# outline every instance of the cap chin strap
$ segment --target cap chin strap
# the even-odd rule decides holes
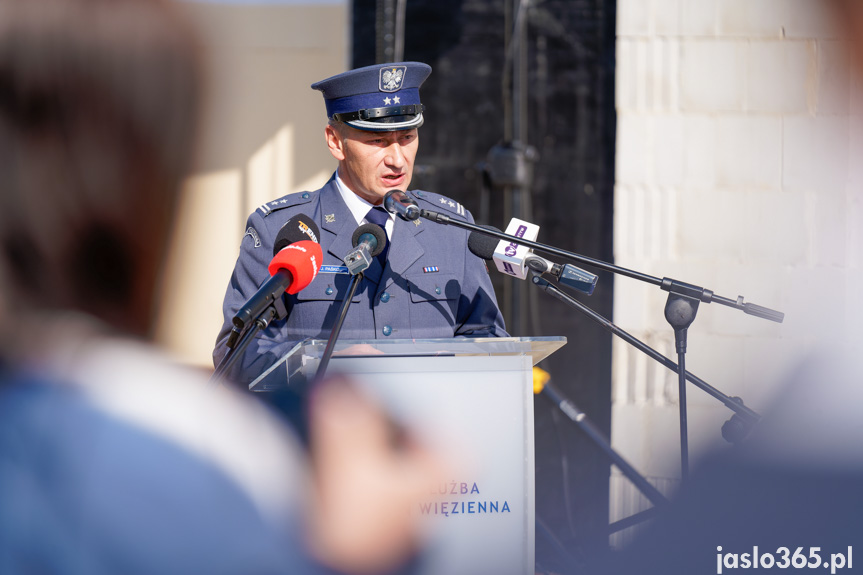
[[[345,122],[364,121],[393,116],[416,115],[421,114],[424,110],[424,105],[420,104],[412,105],[385,107],[364,109],[354,112],[333,114],[332,119],[336,121]]]
[[[410,119],[409,121],[388,123],[356,120],[356,121],[347,122],[346,125],[362,131],[375,132],[387,132],[407,130],[421,127],[424,121],[422,114]]]

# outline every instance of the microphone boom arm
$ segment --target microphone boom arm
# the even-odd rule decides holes
[[[424,209],[420,211],[420,216],[431,221],[445,225],[452,225],[464,229],[477,232],[528,247],[538,251],[556,255],[609,272],[639,280],[643,282],[655,285],[668,292],[696,299],[705,303],[715,302],[728,307],[742,311],[747,314],[780,323],[784,320],[784,313],[761,306],[744,302],[743,295],[734,300],[717,295],[712,291],[695,285],[682,282],[669,278],[659,278],[602,261],[543,244],[451,218],[445,214]]]
[[[554,285],[538,275],[534,275],[531,282],[562,302],[579,311],[611,333],[619,337],[675,373],[679,373],[678,364],[625,331],[601,315],[561,290]],[[751,423],[755,423],[762,419],[760,415],[737,400],[726,395],[692,373],[685,371],[686,379],[722,403],[728,408],[744,418]]]

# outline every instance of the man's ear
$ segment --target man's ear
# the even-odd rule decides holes
[[[342,162],[345,158],[344,147],[344,141],[341,135],[337,129],[330,125],[327,125],[325,129],[325,136],[328,148],[335,159]]]

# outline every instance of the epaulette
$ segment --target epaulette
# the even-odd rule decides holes
[[[285,208],[304,204],[310,202],[315,192],[305,192],[292,193],[262,205],[258,209],[264,217],[275,211]]]
[[[461,204],[447,197],[438,194],[420,190],[411,190],[407,192],[419,202],[424,202],[428,204],[430,209],[436,211],[446,211],[457,215],[466,218],[466,208]]]

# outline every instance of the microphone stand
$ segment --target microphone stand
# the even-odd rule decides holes
[[[248,330],[243,334],[242,330],[236,327],[232,330],[227,344],[229,351],[223,358],[208,381],[207,390],[216,388],[223,382],[225,374],[230,370],[251,342],[256,334],[267,327],[272,321],[281,319],[286,315],[286,311],[281,314],[279,309],[285,306],[278,306],[274,303],[263,310],[259,316],[255,318]],[[242,334],[242,340],[236,341]]]
[[[450,218],[448,215],[428,210],[420,210],[420,216],[440,224],[450,225],[477,232],[545,252],[568,258],[581,263],[658,286],[669,294],[665,310],[665,317],[675,331],[676,348],[680,365],[679,371],[681,458],[681,482],[687,481],[688,473],[688,425],[686,411],[685,382],[687,378],[685,368],[686,335],[688,328],[694,320],[698,304],[715,302],[741,311],[747,314],[780,323],[784,320],[784,313],[750,303],[745,303],[743,296],[738,296],[736,301],[717,295],[711,290],[669,278],[659,278],[550,246]],[[740,414],[740,405],[726,397],[730,401],[725,405]]]
[[[360,271],[353,275],[347,294],[342,303],[337,320],[332,329],[318,367],[314,377],[315,382],[319,381],[325,376],[329,361],[333,353],[335,344],[344,322],[349,307],[356,291],[357,287],[364,275],[363,271]]]
[[[760,420],[761,416],[756,412],[745,406],[739,398],[729,397],[685,369],[685,363],[676,364],[671,360],[614,324],[603,316],[588,307],[540,276],[535,274],[531,279],[532,283],[562,302],[579,311],[608,331],[622,339],[672,371],[678,374],[679,387],[685,394],[685,381],[688,380],[735,412],[735,416],[723,426],[723,437],[731,443],[736,443],[747,435],[752,426]],[[681,441],[682,471],[689,471],[682,466],[688,462],[688,444]],[[681,417],[685,418],[685,395],[681,395]],[[684,352],[678,352],[679,360],[684,360]],[[683,418],[682,425],[687,423]]]
[[[208,388],[218,387],[221,383],[224,375],[233,365],[258,332],[266,328],[269,323],[275,319],[281,319],[274,306],[270,306],[263,312],[261,317],[256,319],[240,340],[236,347],[231,348],[219,364],[208,383]],[[337,320],[332,330],[317,370],[314,377],[314,381],[318,381],[324,377],[330,359],[334,351],[334,346],[339,335],[347,313],[348,308],[355,294],[358,285],[365,274],[361,271],[353,275],[346,298],[342,303]],[[233,330],[231,340],[236,340],[235,334],[240,334],[238,330]]]
[[[352,276],[351,282],[346,296],[342,303],[337,319],[332,329],[318,367],[312,382],[318,382],[324,377],[336,343],[346,317],[347,312],[356,291],[357,287],[364,276],[364,271],[371,265],[372,257],[376,257],[382,250],[387,241],[386,233],[383,227],[376,224],[368,223],[358,227],[354,234],[353,241],[355,249],[346,256],[344,260]],[[375,243],[373,249],[369,250],[366,244],[360,247],[362,237],[367,234],[374,236]],[[392,191],[387,197],[387,201],[391,201]]]
[[[603,450],[620,470],[656,507],[669,502],[666,498],[637,471],[619,454],[615,451],[599,429],[595,425],[572,401],[564,397],[550,384],[544,384],[540,393],[546,396],[550,400],[599,447]]]

